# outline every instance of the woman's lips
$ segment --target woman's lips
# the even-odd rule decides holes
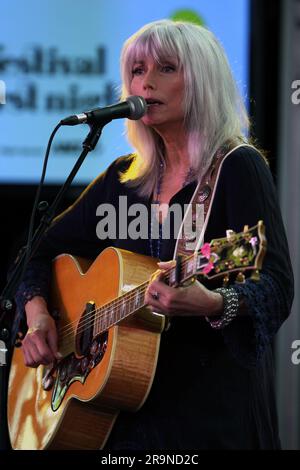
[[[155,106],[163,104],[160,100],[153,98],[150,98],[146,99],[146,102],[148,106]]]

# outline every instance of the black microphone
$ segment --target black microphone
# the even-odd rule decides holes
[[[122,102],[102,108],[96,108],[76,115],[72,115],[60,121],[60,125],[67,125],[71,126],[84,123],[91,124],[105,124],[114,119],[125,118],[136,120],[140,119],[147,112],[147,104],[144,98],[140,96],[128,96],[126,101]]]

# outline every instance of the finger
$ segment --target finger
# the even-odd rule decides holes
[[[149,286],[145,293],[145,303],[148,305],[156,306],[158,305],[160,300],[161,294],[158,289],[151,287],[150,289]]]
[[[27,336],[31,350],[31,354],[34,359],[38,362],[44,365],[47,365],[51,363],[56,359],[51,349],[47,343],[47,332],[39,329],[34,329],[28,337],[28,333]]]
[[[52,352],[56,359],[61,359],[62,357],[61,353],[58,350],[58,337],[56,328],[55,328],[48,331],[47,340],[50,348]]]
[[[156,280],[158,280],[162,281],[163,279],[163,271],[161,270],[157,270],[153,273],[152,274],[150,278],[150,282],[152,282]]]
[[[39,363],[36,361],[33,353],[33,349],[31,345],[26,347],[25,347],[23,351],[24,352],[25,360],[25,364],[27,367],[31,367],[35,368],[38,367]]]
[[[160,292],[153,290],[151,291],[146,292],[145,297],[145,302],[150,308],[153,312],[162,314],[167,315],[172,314],[172,313],[166,304],[164,295]]]
[[[150,292],[150,291],[145,293],[145,303],[152,306],[156,306],[159,305],[159,298],[160,296],[158,292],[154,291]]]
[[[33,331],[36,332],[36,329],[32,329],[31,332],[29,329],[24,339],[22,344],[22,348],[23,352],[25,365],[31,367],[36,367],[40,364],[39,355],[37,349],[34,344],[35,339],[33,336]]]
[[[38,340],[35,342],[31,342],[29,350],[31,356],[33,360],[35,365],[33,366],[36,367],[40,365],[40,364],[44,365],[48,365],[52,363],[54,361],[54,357],[52,353],[43,340],[43,342],[42,342]]]
[[[161,283],[156,281],[153,281],[148,287],[145,293],[145,303],[149,305],[157,307],[160,303],[161,298],[162,294],[161,289]]]
[[[164,310],[162,306],[161,306],[159,302],[155,302],[154,299],[152,303],[148,302],[147,303],[147,308],[149,308],[151,312],[155,313],[164,314],[162,315],[167,315],[167,314]]]
[[[169,286],[163,282],[159,279],[156,279],[151,282],[150,283],[147,290],[152,294],[159,293],[160,296],[168,297],[170,296],[174,297],[177,293],[177,290],[173,287]]]
[[[165,270],[169,269],[176,266],[176,260],[169,260],[171,261],[163,262],[159,262],[157,263],[160,269]]]
[[[44,335],[42,336],[38,335],[36,336],[34,345],[36,348],[39,355],[39,358],[42,364],[47,365],[55,361],[55,355],[52,350],[48,343],[47,338],[47,333],[44,337]]]
[[[28,367],[31,366],[32,359],[27,349],[24,345],[23,343],[22,347],[22,351],[25,365]]]

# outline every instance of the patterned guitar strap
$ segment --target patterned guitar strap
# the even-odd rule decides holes
[[[232,148],[228,152],[228,148],[222,148],[216,152],[211,166],[199,183],[196,188],[184,216],[182,223],[178,232],[177,240],[174,251],[173,260],[176,260],[178,256],[181,264],[181,259],[198,252],[202,245],[212,206],[217,186],[223,163],[228,156],[237,149],[244,146],[254,148],[250,145],[246,144],[242,144]],[[165,331],[168,331],[171,326],[171,319],[166,317]],[[176,272],[180,273],[180,266],[177,265]],[[186,286],[195,280],[193,279],[184,284]],[[175,279],[175,283],[180,281]]]
[[[235,147],[226,152],[224,148],[218,150],[213,159],[212,165],[199,183],[192,197],[188,207],[185,213],[183,221],[179,230],[173,258],[175,260],[178,255],[184,257],[189,256],[200,249],[203,243],[205,232],[208,222],[221,170],[224,161],[232,152],[241,147],[247,146],[251,145],[243,144]]]

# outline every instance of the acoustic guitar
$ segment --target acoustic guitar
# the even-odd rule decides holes
[[[103,448],[120,410],[137,411],[146,400],[154,378],[158,356],[161,335],[168,322],[164,315],[154,313],[145,305],[144,296],[152,274],[157,268],[157,260],[146,256],[111,247],[104,250],[93,263],[64,253],[53,260],[53,275],[51,305],[50,311],[58,313],[59,350],[63,358],[50,366],[28,367],[24,365],[21,348],[15,348],[10,371],[8,397],[8,421],[11,444],[14,449],[96,449]],[[238,234],[228,230],[226,237],[214,240],[203,245],[200,251],[178,260],[175,267],[165,271],[165,282],[171,286],[180,286],[199,278],[214,279],[223,275],[227,283],[232,272],[237,274],[236,282],[244,282],[244,271],[252,272],[252,276],[257,276],[261,267],[266,247],[263,222],[261,220],[257,225]]]

